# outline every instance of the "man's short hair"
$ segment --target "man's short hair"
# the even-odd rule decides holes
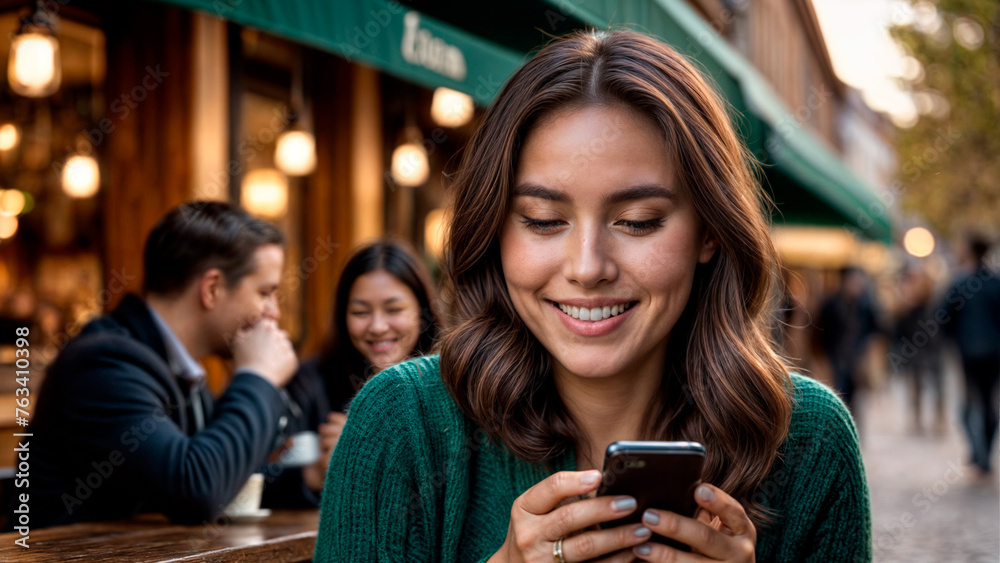
[[[191,281],[211,268],[219,268],[229,287],[235,287],[240,280],[255,269],[254,254],[259,247],[270,244],[283,245],[285,237],[278,228],[264,221],[251,216],[243,210],[229,203],[210,201],[192,201],[174,208],[161,219],[149,234],[144,251],[144,292],[162,295],[176,295],[185,289]]]

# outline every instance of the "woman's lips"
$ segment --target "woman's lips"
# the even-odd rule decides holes
[[[396,346],[397,340],[393,339],[389,340],[369,341],[369,345],[374,352],[378,353],[382,353],[390,351]]]
[[[637,301],[624,301],[614,305],[606,305],[599,307],[586,307],[588,320],[581,320],[583,307],[576,307],[577,318],[573,316],[573,307],[569,306],[569,312],[564,312],[567,306],[550,300],[553,309],[567,329],[578,336],[589,337],[599,337],[609,334],[622,325],[638,303]],[[595,321],[589,319],[591,314],[595,309],[600,313],[602,319]],[[608,317],[604,317],[604,307],[608,307]]]
[[[579,306],[554,302],[557,307],[564,313],[576,319],[583,321],[596,322],[616,316],[628,310],[637,301],[622,301],[611,304],[605,304],[591,307],[585,306]]]

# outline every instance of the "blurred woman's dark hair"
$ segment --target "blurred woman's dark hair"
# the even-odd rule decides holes
[[[408,357],[423,355],[431,352],[438,334],[440,324],[437,309],[436,293],[426,268],[419,260],[409,244],[395,240],[379,239],[356,249],[345,264],[337,285],[330,333],[319,354],[319,370],[324,376],[332,407],[336,409],[345,400],[353,396],[371,375],[371,365],[353,345],[347,331],[347,311],[350,294],[356,280],[367,273],[385,271],[408,287],[416,297],[420,310],[421,329],[414,349]]]

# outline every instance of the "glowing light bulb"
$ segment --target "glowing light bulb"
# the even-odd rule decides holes
[[[933,234],[923,227],[915,227],[908,230],[904,235],[903,244],[905,250],[913,256],[922,258],[930,255],[933,251],[935,246],[935,242]]]
[[[7,239],[12,237],[17,232],[18,226],[18,221],[17,217],[2,215],[0,215],[0,239]]]
[[[13,124],[7,123],[0,126],[0,151],[5,151],[13,149],[18,143],[20,139],[19,129]]]
[[[474,103],[472,98],[466,94],[444,87],[440,87],[434,90],[431,109],[432,118],[440,125],[446,127],[459,127],[471,121],[474,114]]]
[[[450,219],[443,208],[432,209],[426,216],[424,221],[425,227],[424,246],[430,254],[440,260],[443,256],[445,237]]]
[[[312,134],[304,131],[288,131],[281,134],[277,140],[275,158],[276,165],[279,170],[290,176],[304,176],[310,174],[316,167],[316,157],[315,140]]]
[[[268,168],[251,170],[245,176],[242,183],[241,196],[241,202],[244,208],[250,213],[265,218],[276,219],[284,216],[287,211],[288,197],[288,180],[279,170]]]
[[[11,216],[17,216],[24,210],[26,203],[26,199],[22,191],[14,189],[0,191],[0,215]]]
[[[42,97],[49,96],[57,90],[61,82],[61,67],[58,42],[54,36],[38,33],[23,33],[12,38],[8,68],[8,77],[12,90],[17,94],[28,97]]]
[[[394,181],[401,186],[414,187],[423,184],[429,178],[429,163],[427,153],[423,146],[418,143],[405,143],[395,149],[392,156],[391,174]]]
[[[97,161],[93,157],[85,155],[75,155],[68,159],[62,171],[62,186],[65,193],[71,197],[78,198],[87,198],[96,194],[100,185],[100,173]]]

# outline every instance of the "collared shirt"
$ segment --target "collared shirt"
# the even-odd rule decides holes
[[[147,304],[152,317],[160,332],[166,350],[168,365],[173,375],[187,382],[189,404],[196,432],[203,429],[205,425],[204,405],[202,404],[201,389],[204,385],[206,373],[203,367],[190,354],[163,318],[151,307]]]
[[[162,317],[151,307],[147,306],[160,332],[166,349],[168,364],[173,374],[190,382],[204,379],[206,373],[203,367],[189,353],[176,335]]]

